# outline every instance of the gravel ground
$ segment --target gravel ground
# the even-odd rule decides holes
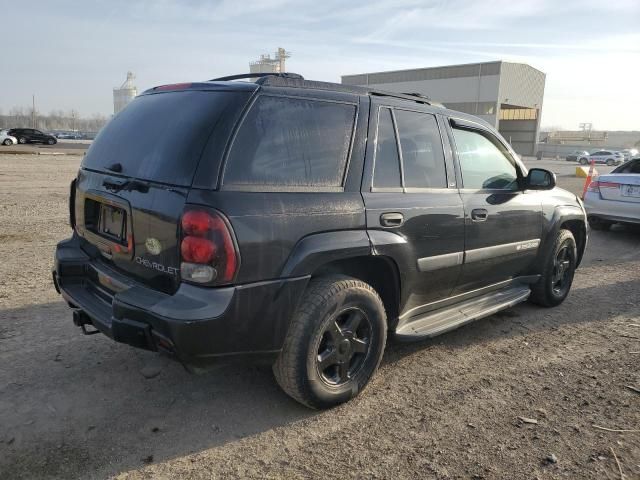
[[[117,344],[100,335],[85,337],[72,325],[70,312],[51,286],[50,271],[55,243],[69,235],[67,220],[67,188],[78,167],[80,156],[0,155],[0,331],[0,479],[39,478],[201,479],[222,478],[338,478],[531,479],[538,478],[621,479],[614,452],[627,480],[640,478],[640,394],[625,386],[640,388],[640,231],[618,227],[609,232],[592,232],[587,254],[568,300],[556,309],[543,309],[525,303],[440,337],[416,344],[389,343],[381,369],[365,392],[350,403],[327,412],[310,412],[282,394],[274,383],[269,366],[223,365],[208,375],[192,376],[177,365],[153,354]],[[558,171],[560,184],[579,191],[581,185],[562,172],[566,165],[543,162]],[[634,431],[610,433],[593,426]]]

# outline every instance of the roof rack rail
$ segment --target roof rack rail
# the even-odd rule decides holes
[[[425,99],[430,101],[432,99],[428,96],[417,92],[402,92],[402,95],[413,96]]]
[[[280,73],[274,72],[272,73],[253,73],[239,74],[227,76],[211,79],[208,81],[230,81],[234,80],[254,78],[275,77],[296,79],[300,80],[304,80],[304,76],[294,73],[286,72]]]

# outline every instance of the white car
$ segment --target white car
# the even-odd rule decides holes
[[[596,164],[605,164],[609,166],[620,165],[624,160],[624,156],[621,152],[609,150],[600,150],[591,153],[588,158],[580,157],[579,164],[586,165],[592,161],[595,161]]]
[[[8,129],[2,129],[4,130],[0,130],[0,144],[6,146],[14,145],[18,143],[18,139],[13,136],[8,135]]]
[[[588,187],[584,200],[590,226],[595,230],[606,230],[614,223],[629,223],[640,224],[640,158],[635,158],[613,170],[610,174],[598,176]]]
[[[625,149],[621,151],[626,161],[637,156],[639,152],[638,149],[632,148],[630,149]]]

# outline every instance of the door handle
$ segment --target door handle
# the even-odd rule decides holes
[[[401,226],[404,222],[404,216],[400,213],[394,212],[385,213],[381,214],[380,219],[380,224],[385,227],[397,227]]]
[[[471,211],[471,215],[472,221],[479,222],[483,222],[487,220],[488,216],[488,211],[485,209],[474,209]]]

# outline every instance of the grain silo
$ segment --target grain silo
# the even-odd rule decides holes
[[[118,88],[113,88],[114,110],[114,114],[116,114],[122,110],[137,94],[137,89],[133,82],[134,82],[135,78],[134,74],[131,72],[127,72],[127,77],[124,83]]]

